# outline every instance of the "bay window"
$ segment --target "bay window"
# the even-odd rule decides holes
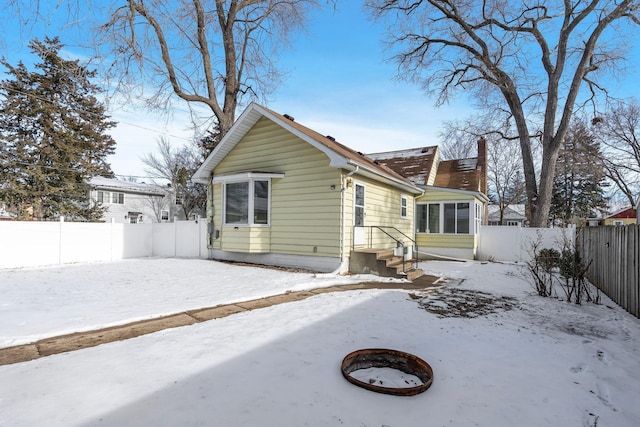
[[[230,182],[224,182],[224,224],[229,225],[268,225],[270,216],[270,180],[266,179],[249,179],[244,181]]]

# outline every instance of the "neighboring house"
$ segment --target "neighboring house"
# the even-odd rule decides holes
[[[91,206],[99,204],[106,208],[103,218],[104,222],[129,223],[133,224],[143,223],[172,222],[174,218],[179,219],[176,215],[180,212],[179,205],[176,209],[176,201],[170,187],[165,187],[153,184],[139,183],[124,181],[112,178],[95,177],[90,180],[90,200]]]
[[[502,222],[500,218],[500,205],[488,205],[488,225],[493,226],[525,226],[527,222],[525,211],[525,205],[523,204],[507,205],[503,211]]]
[[[6,206],[4,205],[0,205],[0,221],[7,221],[16,220],[17,216],[15,213],[9,212],[6,210]]]
[[[364,155],[343,145],[330,136],[325,136],[297,123],[291,116],[279,114],[252,102],[193,176],[193,181],[208,184],[207,215],[210,258],[286,266],[304,267],[322,271],[347,271],[352,253],[413,245],[416,240],[420,252],[468,258],[474,258],[479,227],[483,220],[486,207],[486,146],[482,141],[478,158],[462,160],[441,161],[437,147]]]
[[[633,207],[627,206],[612,213],[601,217],[591,218],[587,220],[588,226],[611,226],[609,225],[618,226],[638,223],[637,212],[638,206]]]

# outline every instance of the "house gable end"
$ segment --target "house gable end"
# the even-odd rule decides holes
[[[412,182],[383,165],[378,164],[368,157],[349,148],[337,142],[334,138],[322,135],[296,122],[289,116],[278,114],[253,102],[241,115],[213,152],[207,158],[201,166],[195,173],[192,178],[196,182],[206,183],[214,170],[218,165],[262,118],[268,119],[283,129],[307,143],[326,155],[329,160],[329,166],[338,169],[343,169],[351,171],[357,170],[375,179],[379,179],[408,190],[413,194],[418,194],[422,191],[414,186]]]

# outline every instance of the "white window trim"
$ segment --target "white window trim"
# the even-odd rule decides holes
[[[417,203],[414,214],[415,216],[416,234],[428,234],[458,236],[477,235],[480,230],[476,230],[477,226],[476,210],[476,206],[483,206],[475,200],[466,200],[442,200],[426,201]],[[457,207],[458,203],[469,203],[469,233],[444,233],[444,204],[456,204],[456,216],[457,214]],[[417,206],[423,205],[427,206],[432,204],[438,204],[440,213],[439,218],[439,228],[440,232],[436,233],[431,233],[428,231],[417,231],[418,218],[417,217],[419,210]],[[429,221],[427,215],[427,226]],[[457,227],[457,218],[456,220],[456,229]]]
[[[125,198],[127,193],[115,191],[101,190],[96,190],[96,203],[103,205],[123,205],[126,203]],[[113,194],[122,194],[122,203],[113,202]],[[102,201],[99,201],[99,193],[102,193]],[[118,201],[120,196],[117,196]]]
[[[268,173],[248,172],[240,173],[228,175],[218,176],[214,176],[212,180],[213,184],[217,183],[238,182],[246,181],[251,179],[256,180],[268,180],[280,178],[284,178],[285,174],[283,173]]]
[[[356,207],[363,207],[363,227],[366,223],[366,217],[367,191],[367,187],[365,183],[357,181],[354,181],[353,190],[353,214],[352,223],[355,227],[356,219]],[[364,205],[356,205],[356,186],[360,186],[364,188]]]
[[[271,217],[272,184],[270,178],[264,178],[254,177],[256,178],[233,180],[218,181],[223,183],[222,188],[222,203],[223,227],[270,227]],[[226,188],[227,184],[236,183],[244,183],[244,182],[248,183],[249,188],[248,195],[248,221],[246,224],[236,223],[226,223]],[[266,181],[268,184],[267,207],[268,205],[267,216],[267,224],[254,224],[254,189],[255,181]]]
[[[408,219],[409,205],[409,199],[407,195],[403,194],[400,197],[400,218],[403,219]],[[403,206],[405,211],[404,216],[402,212],[403,210]],[[404,207],[403,204],[403,200],[404,202]]]
[[[244,172],[227,175],[215,176],[211,179],[212,184],[222,183],[222,203],[222,227],[270,227],[271,221],[272,179],[277,179],[286,177],[284,173],[252,172]],[[267,224],[253,224],[253,211],[254,197],[249,197],[249,220],[247,224],[226,224],[226,183],[248,182],[250,187],[250,194],[253,194],[254,185],[253,181],[268,181],[268,201]]]

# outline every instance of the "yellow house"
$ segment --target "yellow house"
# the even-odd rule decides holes
[[[622,225],[628,225],[637,223],[637,210],[633,207],[627,207],[611,214],[603,219],[603,225],[615,225],[613,226]]]
[[[473,257],[477,230],[476,220],[482,220],[487,197],[477,191],[463,188],[448,189],[439,187],[446,174],[437,172],[437,165],[446,163],[432,158],[433,178],[422,183],[382,158],[381,154],[368,156],[346,147],[330,136],[318,133],[296,122],[293,117],[276,113],[256,103],[251,103],[194,175],[192,180],[208,184],[207,217],[210,258],[273,265],[308,268],[313,270],[348,272],[351,263],[352,270],[377,272],[383,268],[354,265],[354,254],[386,250],[384,254],[377,252],[384,264],[393,264],[398,257],[403,258],[397,271],[405,273],[404,261],[430,251],[425,249],[431,244],[435,250],[445,249],[444,254]],[[441,204],[441,229],[434,229],[436,202]],[[448,178],[459,176],[452,172]]]

